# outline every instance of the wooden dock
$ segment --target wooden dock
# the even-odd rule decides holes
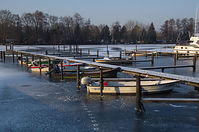
[[[15,55],[20,55],[21,57],[21,59],[24,55],[27,59],[29,55],[30,56],[33,58],[37,57],[41,62],[41,59],[46,58],[44,59],[49,59],[49,62],[54,59],[58,59],[62,61],[63,63],[63,60],[66,60],[71,62],[82,63],[86,65],[94,66],[99,68],[100,70],[100,79],[99,77],[100,82],[100,86],[101,90],[100,95],[103,96],[103,82],[104,80],[103,75],[102,68],[108,68],[115,69],[117,68],[121,70],[121,72],[122,72],[134,75],[136,82],[136,111],[141,112],[143,111],[142,107],[142,102],[198,102],[199,100],[197,99],[180,99],[174,98],[176,99],[170,98],[171,99],[165,98],[143,98],[142,95],[142,90],[140,80],[141,82],[141,77],[151,78],[170,79],[174,80],[178,80],[182,83],[183,83],[199,88],[199,78],[192,77],[167,73],[163,73],[149,70],[145,70],[138,68],[133,68],[122,66],[113,65],[107,64],[98,63],[84,60],[81,60],[69,57],[60,57],[49,55],[40,54],[27,52],[23,51],[16,51],[12,50],[14,51],[10,51],[13,57],[13,63]],[[79,70],[80,66],[78,64],[77,69],[77,87],[79,90],[80,86],[80,75]],[[157,69],[173,68],[188,67],[189,66],[184,66],[183,65],[179,66],[161,67],[154,67]],[[1,57],[5,59],[5,52],[2,52],[2,56]],[[191,68],[193,65],[189,65]],[[60,71],[63,73],[63,70]],[[147,69],[151,69],[153,68],[149,68]],[[41,69],[40,72],[41,74]]]
[[[58,59],[63,60],[67,60],[71,62],[74,62],[81,63],[93,66],[100,67],[110,68],[114,69],[116,68],[120,68],[122,72],[129,73],[129,74],[138,75],[142,77],[162,78],[167,79],[180,80],[182,82],[194,84],[196,85],[193,85],[199,87],[199,78],[185,76],[172,74],[168,73],[162,73],[154,71],[147,70],[143,70],[138,68],[132,68],[123,66],[119,66],[115,65],[105,64],[94,62],[89,61],[81,60],[76,59],[67,57],[60,57],[48,55],[33,53],[22,51],[12,51],[16,54],[21,54],[31,56],[35,56],[43,58]]]

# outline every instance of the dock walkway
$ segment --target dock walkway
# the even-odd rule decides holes
[[[137,68],[132,68],[123,66],[119,66],[115,65],[105,64],[94,62],[84,60],[80,60],[72,58],[66,57],[60,57],[49,55],[40,54],[27,52],[23,51],[12,51],[18,54],[22,54],[32,56],[38,56],[38,57],[54,59],[67,60],[72,62],[76,62],[85,64],[93,66],[109,68],[120,68],[122,72],[129,73],[135,75],[137,75],[143,77],[161,78],[165,79],[169,79],[178,80],[187,84],[190,84],[196,87],[199,87],[199,78],[192,77],[180,75],[177,75],[168,73],[164,73],[148,70],[144,70]]]

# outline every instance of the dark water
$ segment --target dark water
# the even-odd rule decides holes
[[[50,80],[44,76],[35,75],[27,71],[19,65],[8,62],[4,63],[0,62],[0,131],[8,132],[12,131],[16,132],[20,131],[47,132],[53,131],[61,132],[65,131],[76,132],[84,132],[97,131],[108,132],[112,131],[116,132],[123,131],[148,132],[179,132],[195,132],[199,131],[199,104],[169,103],[145,103],[144,106],[146,110],[143,114],[139,114],[134,111],[135,104],[133,95],[123,96],[118,96],[104,95],[102,102],[99,95],[87,95],[86,90],[76,91],[76,81],[71,81],[57,82]],[[192,87],[182,84],[176,84],[172,93],[157,95],[149,95],[153,97],[199,97],[197,92]],[[169,69],[164,72],[166,72],[184,75],[195,76],[199,76],[198,74],[192,72],[192,68],[184,68],[180,69]],[[157,57],[155,60],[155,65],[172,65],[172,58],[168,57]],[[150,63],[138,63],[131,66],[136,67],[143,67],[150,66]],[[180,64],[192,64],[191,60],[182,60],[177,62]],[[141,57],[137,59],[142,59],[145,57]]]

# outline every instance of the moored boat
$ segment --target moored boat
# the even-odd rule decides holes
[[[100,75],[100,70],[94,69],[89,69],[87,70],[81,70],[80,72],[80,76],[83,77],[88,76],[94,78],[99,77]],[[117,77],[117,73],[119,69],[104,69],[103,72],[103,77]],[[64,70],[63,73],[63,78],[65,79],[69,78],[73,79],[71,78],[76,78],[77,76],[77,71],[75,70]],[[62,75],[61,71],[57,72],[59,73],[53,72],[51,74],[53,78],[58,78],[59,80],[62,76]]]
[[[33,61],[30,66],[29,66],[32,72],[40,72],[40,68],[42,72],[48,72],[49,70],[49,66],[48,61],[41,61],[41,67],[39,61]],[[58,70],[61,70],[61,68],[63,65],[63,69],[65,69],[67,67],[73,67],[78,65],[82,65],[82,63],[71,63],[65,60],[64,62],[63,60],[63,64],[61,64],[61,61],[59,60],[54,60],[50,63],[54,66],[54,69],[55,67],[59,69],[55,69]],[[53,67],[51,68],[53,69]]]
[[[118,57],[109,57],[111,58],[107,57],[102,58],[104,59],[98,59],[94,61],[100,63],[114,64],[131,64],[132,62],[132,58],[122,58],[122,59]]]
[[[103,89],[103,93],[106,94],[135,94],[136,92],[136,81],[127,81],[129,82],[123,81],[112,82],[114,81],[109,81],[105,83],[104,84]],[[145,81],[141,81],[142,92],[145,93],[150,94],[154,93],[158,93],[167,92],[172,90],[172,84],[173,84],[179,81],[175,80],[155,80],[151,81],[147,80]],[[89,93],[100,93],[100,86],[99,82],[93,82],[91,83],[86,85],[88,94]]]
[[[195,25],[194,32],[193,36],[191,36],[189,41],[187,42],[182,43],[182,42],[177,43],[175,47],[174,48],[174,52],[176,52],[189,55],[192,54],[199,54],[199,33],[197,31],[197,23],[198,25],[197,16],[197,12],[198,12],[196,9],[196,14]]]

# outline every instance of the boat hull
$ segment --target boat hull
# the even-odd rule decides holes
[[[160,82],[156,81],[147,81],[141,82],[142,90],[143,93],[147,93],[147,94],[167,92],[172,90],[172,89],[171,85],[176,82],[178,82],[175,80],[165,80]],[[130,86],[128,81],[128,84],[125,86],[120,85],[122,84],[116,84],[119,86],[104,86],[103,91],[104,94],[135,94],[136,92],[136,82],[130,82],[131,83],[132,83]],[[88,84],[87,88],[87,92],[90,93],[100,93],[100,86],[89,86]],[[127,82],[122,83],[124,84]]]
[[[94,61],[100,63],[113,64],[132,64],[132,60],[119,59],[117,60],[108,60],[98,59],[100,60],[96,60]]]
[[[174,52],[176,52],[184,54],[198,54],[199,52],[199,48],[196,48],[192,46],[185,46],[177,45],[176,47],[175,45]]]
[[[117,77],[117,75],[118,69],[105,69],[107,70],[103,70],[103,77],[109,78],[113,77]],[[80,76],[82,77],[86,77],[86,76],[94,78],[96,78],[100,76],[100,72],[99,70],[97,71],[90,71],[80,72]],[[64,71],[63,74],[63,78],[65,79],[69,78],[73,79],[77,77],[77,72],[75,71],[72,72],[68,71]],[[52,78],[56,78],[60,79],[62,76],[62,74],[60,73],[52,73],[51,76],[52,74]]]
[[[31,71],[34,72],[40,72],[40,67],[38,66],[34,67],[31,67]],[[41,72],[45,72],[49,71],[49,68],[47,67],[42,67],[41,70]]]

